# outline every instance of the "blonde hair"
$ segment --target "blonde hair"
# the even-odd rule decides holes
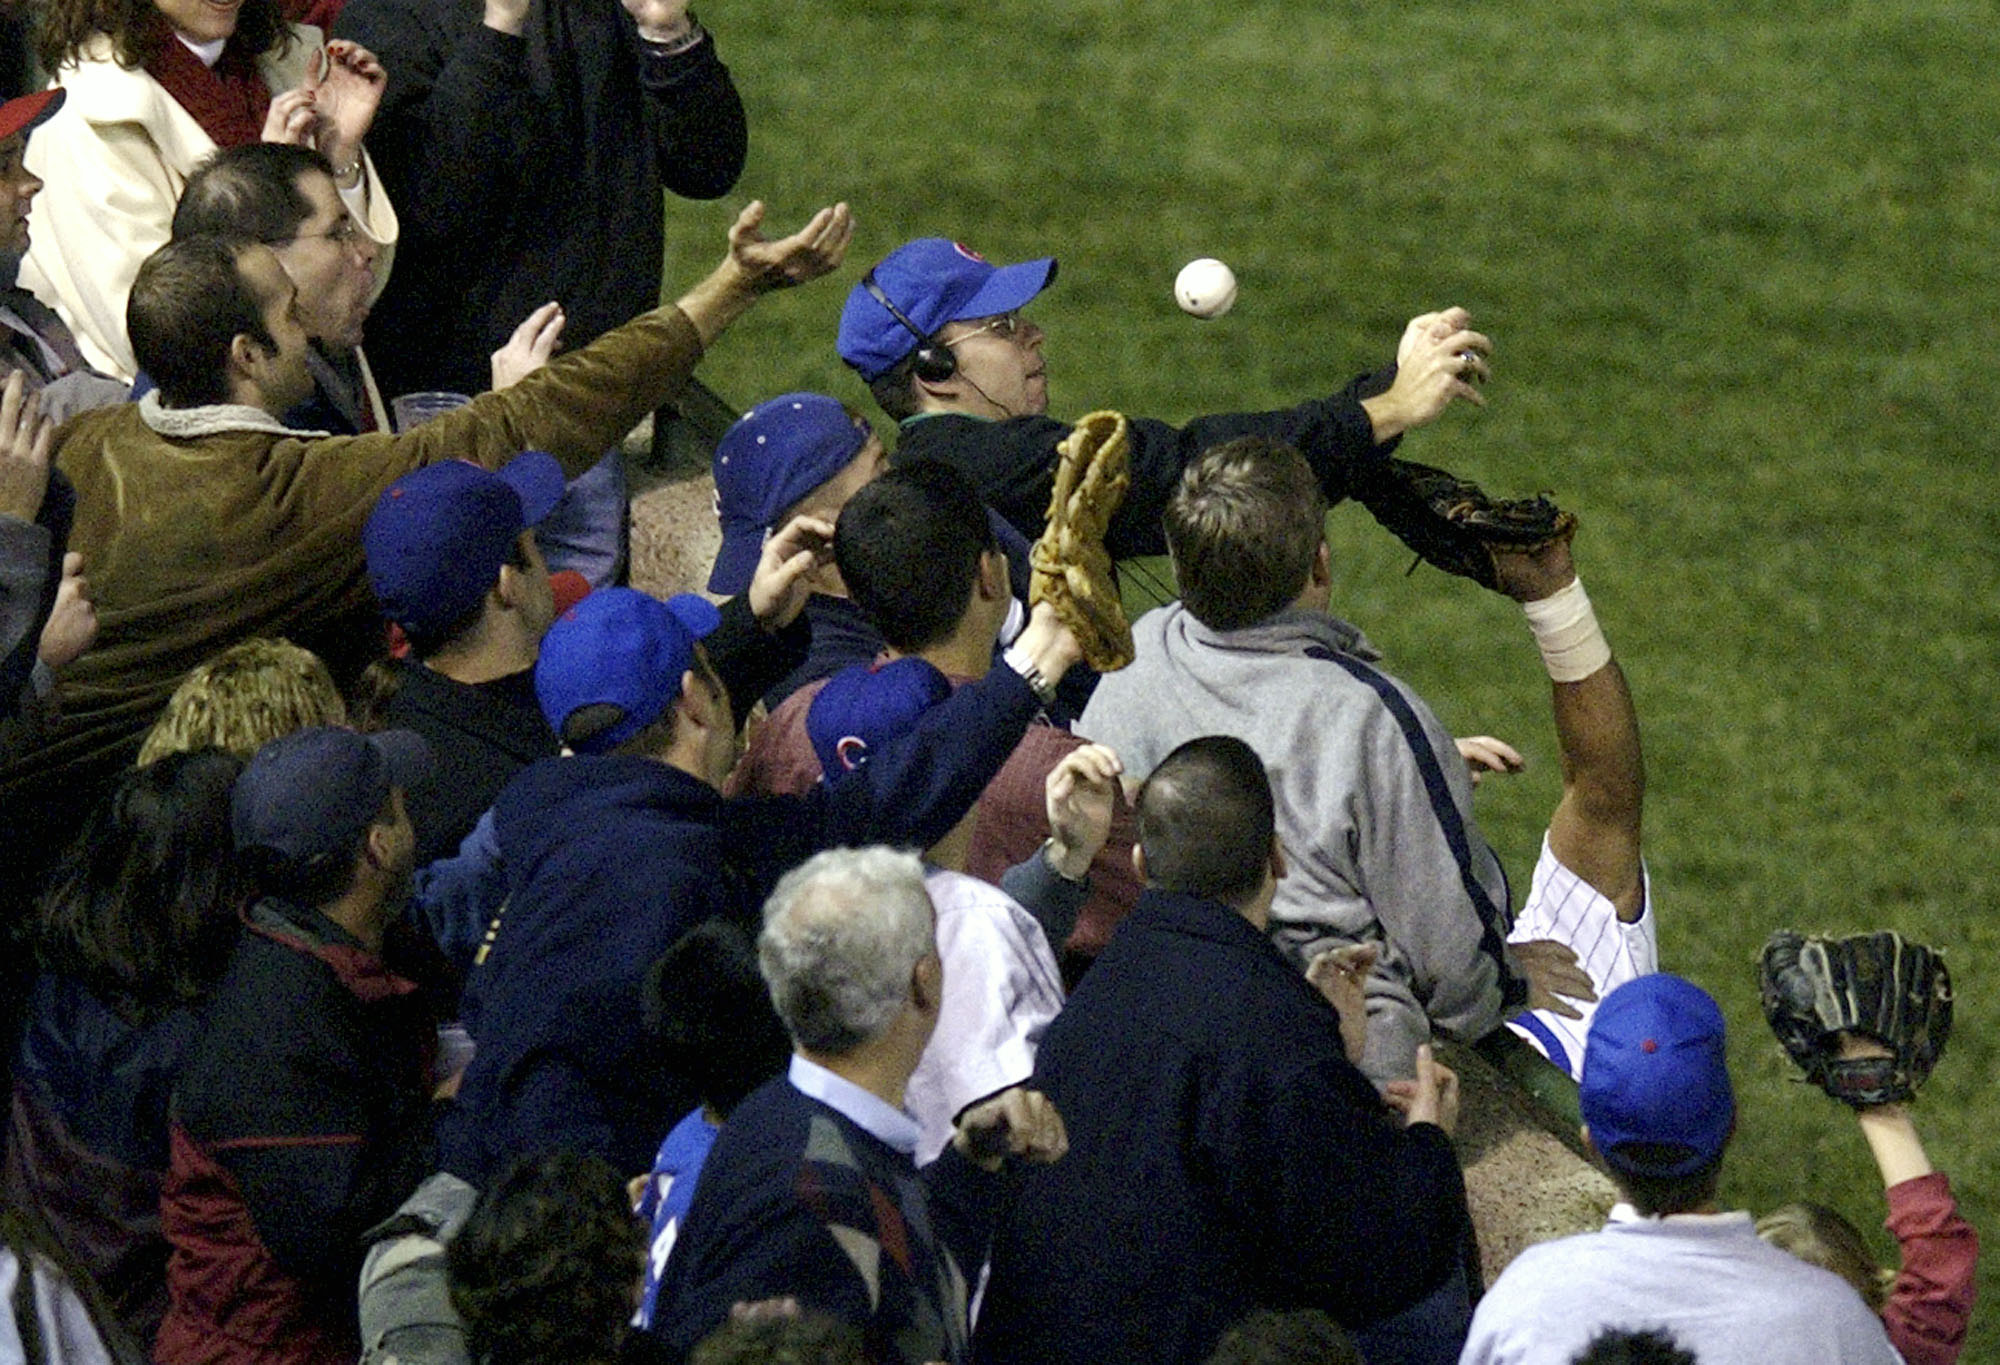
[[[137,760],[143,766],[169,754],[204,747],[220,748],[246,758],[272,740],[310,726],[347,724],[347,709],[326,665],[313,653],[282,639],[254,638],[229,647],[190,671],[177,688],[144,742]]]
[[[1896,1273],[1880,1265],[1870,1253],[1862,1234],[1841,1214],[1823,1205],[1803,1202],[1784,1205],[1756,1221],[1755,1230],[1763,1240],[1809,1263],[1835,1273],[1852,1285],[1871,1309],[1880,1315]]]

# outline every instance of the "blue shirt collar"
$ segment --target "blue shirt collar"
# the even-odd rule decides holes
[[[907,1155],[915,1152],[919,1135],[919,1126],[908,1114],[872,1093],[802,1056],[793,1054],[788,1073],[789,1082],[801,1093],[831,1108],[886,1145]]]

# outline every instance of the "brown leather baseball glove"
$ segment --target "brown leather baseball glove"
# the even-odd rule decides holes
[[[1123,611],[1111,559],[1103,543],[1110,519],[1122,502],[1130,483],[1127,422],[1119,412],[1099,411],[1084,417],[1058,446],[1059,461],[1044,532],[1032,548],[1030,605],[1049,602],[1080,644],[1086,663],[1101,673],[1123,668],[1133,660],[1133,637]]]

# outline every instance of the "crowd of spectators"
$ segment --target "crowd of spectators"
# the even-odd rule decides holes
[[[1130,422],[1131,485],[1106,538],[1114,556],[1171,555],[1179,598],[1135,622],[1136,662],[1099,677],[1056,612],[1025,591],[1066,425],[1050,415],[1043,331],[1024,313],[1058,276],[1054,258],[998,266],[945,237],[910,241],[862,273],[827,334],[896,433],[826,394],[786,393],[754,406],[714,449],[721,546],[705,595],[651,596],[621,582],[627,491],[618,446],[759,298],[840,268],[854,227],[845,203],[767,235],[761,202],[737,214],[718,267],[660,306],[661,195],[724,196],[746,161],[745,110],[713,37],[680,0],[349,0],[291,13],[274,0],[49,0],[38,51],[50,85],[0,104],[0,799],[9,811],[0,1359],[188,1365],[608,1365],[612,1362],[1368,1362],[1952,1363],[1963,1345],[1978,1243],[1898,1104],[1861,1110],[1903,1262],[1889,1273],[1831,1208],[1793,1205],[1758,1223],[1717,1203],[1736,1111],[1716,1002],[1658,964],[1637,708],[1564,539],[1492,558],[1492,588],[1520,605],[1548,677],[1563,782],[1523,900],[1475,820],[1474,786],[1523,762],[1502,740],[1459,736],[1334,606],[1328,510],[1351,496],[1394,535],[1416,535],[1396,474],[1400,441],[1482,394],[1493,346],[1459,307],[1412,317],[1390,362],[1284,410]],[[1445,1044],[1574,1085],[1588,1144],[1622,1196],[1603,1230],[1530,1248],[1487,1286],[1454,1137],[1460,1096]]]

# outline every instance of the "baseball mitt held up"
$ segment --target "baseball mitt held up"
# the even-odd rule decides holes
[[[1122,608],[1111,559],[1103,541],[1111,518],[1122,502],[1130,483],[1127,421],[1120,413],[1102,410],[1085,416],[1058,446],[1059,459],[1044,532],[1031,549],[1030,605],[1047,601],[1076,638],[1088,665],[1102,673],[1124,668],[1134,657],[1133,637]]]
[[[1953,1017],[1950,972],[1939,954],[1890,930],[1833,939],[1785,931],[1774,932],[1764,947],[1760,963],[1760,994],[1765,1015],[1778,1039],[1806,1077],[1832,1097],[1856,1108],[1910,1100],[1934,1067],[1948,1040]],[[1873,1039],[1889,1049],[1888,1057],[1842,1058],[1839,1033],[1850,1032]]]
[[[1421,561],[1498,590],[1494,553],[1524,553],[1572,535],[1577,521],[1544,494],[1529,498],[1496,499],[1472,482],[1441,469],[1397,458],[1378,461],[1360,480],[1355,492],[1377,517],[1415,552]]]

